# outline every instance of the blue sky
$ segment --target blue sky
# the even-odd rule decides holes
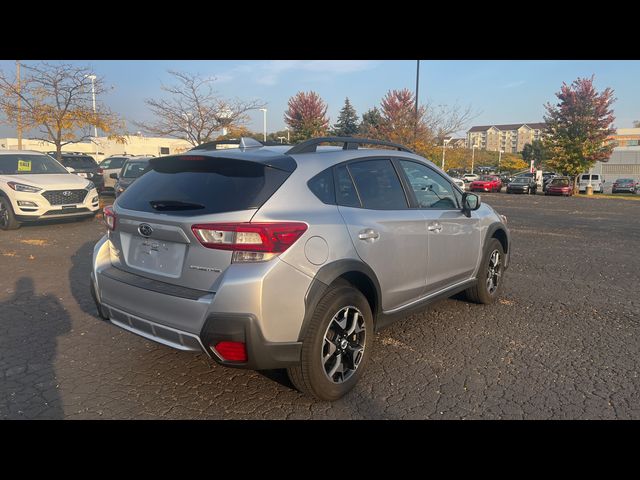
[[[89,60],[70,62],[91,67],[115,88],[101,99],[128,121],[129,130],[134,131],[132,120],[151,120],[143,99],[162,95],[159,84],[171,82],[167,69],[216,76],[215,89],[222,97],[257,98],[267,103],[267,125],[269,132],[285,128],[283,117],[288,98],[300,90],[314,90],[328,103],[330,120],[334,122],[345,98],[349,97],[359,115],[379,102],[389,89],[415,88],[416,61],[331,60],[301,61],[138,61]],[[471,124],[512,123],[541,121],[544,113],[543,104],[553,100],[563,81],[568,83],[578,77],[594,75],[597,89],[612,87],[618,100],[614,105],[617,128],[631,128],[633,120],[640,120],[640,61],[466,61],[422,60],[420,70],[419,102],[429,101],[437,105],[470,104],[479,114]],[[248,127],[256,131],[262,131],[262,112],[253,112]],[[0,126],[0,136],[15,136],[15,126]],[[0,61],[0,68],[5,72],[15,70],[15,61]]]

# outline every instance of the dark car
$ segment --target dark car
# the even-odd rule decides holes
[[[559,176],[561,176],[554,172],[543,172],[542,175],[542,184],[543,182],[542,191],[546,192],[547,187],[553,178],[555,178]]]
[[[72,168],[74,173],[81,177],[86,178],[94,183],[98,192],[101,192],[104,188],[104,178],[102,170],[96,161],[92,156],[86,154],[74,152],[63,152],[60,161],[64,167]],[[55,159],[56,157],[56,152],[49,152],[47,153]]]
[[[535,179],[532,174],[526,174],[519,176],[515,177],[507,186],[506,193],[510,194],[513,193],[518,193],[535,194],[537,190],[537,185]]]
[[[613,184],[612,189],[612,193],[626,192],[629,193],[636,193],[640,188],[640,184],[633,179],[629,178],[622,178],[616,180]]]
[[[545,191],[545,195],[554,195],[571,196],[573,193],[573,189],[572,180],[568,177],[558,177],[551,178],[548,183]]]
[[[112,173],[110,178],[117,178],[117,182],[115,186],[115,196],[117,197],[123,193],[134,181],[149,170],[149,161],[151,157],[146,158],[142,158],[128,159],[118,174]]]

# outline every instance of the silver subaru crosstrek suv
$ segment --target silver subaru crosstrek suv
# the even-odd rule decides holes
[[[474,194],[465,192],[431,162],[400,145],[375,140],[346,137],[322,137],[291,146],[265,146],[246,137],[238,141],[239,148],[219,148],[220,142],[205,143],[185,153],[150,159],[151,168],[103,212],[108,233],[94,247],[91,287],[100,317],[139,336],[182,350],[202,351],[221,365],[261,370],[286,368],[295,387],[321,400],[337,400],[355,386],[369,361],[376,331],[430,303],[464,291],[470,301],[487,304],[494,301],[500,293],[511,250],[510,236],[505,219]],[[339,146],[318,146],[324,142]]]

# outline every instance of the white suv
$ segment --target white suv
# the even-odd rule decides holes
[[[22,222],[67,217],[83,217],[94,216],[99,207],[99,197],[95,186],[92,182],[71,173],[63,166],[49,155],[34,151],[0,150],[0,230],[17,229]]]

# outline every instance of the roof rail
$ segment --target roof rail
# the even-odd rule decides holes
[[[311,153],[316,152],[318,145],[322,143],[343,143],[343,150],[357,150],[359,145],[380,145],[392,147],[400,151],[411,153],[416,153],[403,145],[380,140],[352,137],[319,137],[305,141],[294,146],[285,153],[288,154],[292,154]]]
[[[240,149],[256,148],[260,148],[264,145],[251,137],[242,137],[239,139],[235,139],[214,141],[205,143],[197,146],[190,150],[216,150],[218,145],[239,145]]]

